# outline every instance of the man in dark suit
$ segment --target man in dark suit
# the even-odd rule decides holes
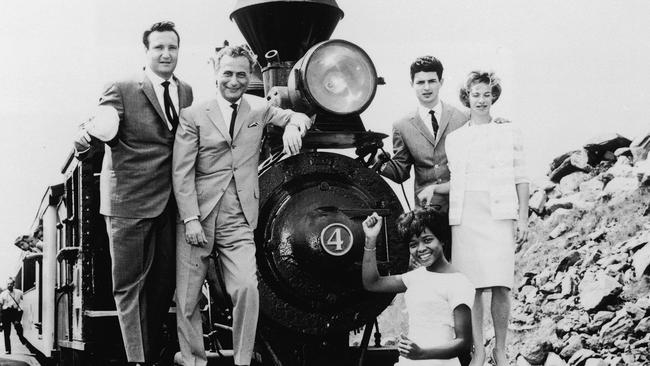
[[[312,123],[306,115],[270,106],[265,99],[244,93],[249,82],[254,62],[246,48],[226,46],[217,54],[215,65],[218,88],[216,98],[200,103],[182,111],[173,152],[173,188],[179,207],[180,222],[177,231],[177,321],[179,340],[184,365],[207,365],[198,303],[212,251],[217,250],[226,289],[233,303],[233,344],[235,365],[249,365],[252,357],[259,307],[253,230],[257,225],[259,206],[258,160],[263,132],[267,122],[285,128],[283,139],[285,152],[291,154],[299,152],[304,134]]]
[[[417,109],[408,114],[393,124],[393,158],[381,167],[380,174],[398,183],[406,181],[410,176],[410,170],[413,165],[415,173],[414,193],[416,206],[432,205],[445,212],[448,211],[448,193],[433,192],[435,184],[448,182],[450,177],[445,149],[445,140],[447,135],[467,122],[468,118],[467,114],[448,104],[441,101],[439,97],[439,91],[443,84],[443,66],[439,60],[431,56],[424,56],[416,59],[410,66],[411,85],[418,101]]]
[[[136,363],[153,363],[159,357],[161,329],[174,293],[175,229],[176,204],[172,193],[171,170],[173,144],[178,121],[178,111],[192,104],[192,88],[174,76],[179,50],[179,36],[172,22],[159,22],[142,34],[147,63],[143,72],[136,77],[111,83],[100,98],[100,106],[115,108],[118,126],[117,135],[107,142],[100,179],[100,213],[105,216],[112,260],[113,292],[128,362]],[[82,134],[74,143],[81,160],[91,148],[90,140]],[[102,119],[96,124],[109,124],[113,122]],[[91,136],[94,130],[87,130]]]

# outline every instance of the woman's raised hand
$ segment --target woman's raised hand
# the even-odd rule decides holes
[[[367,238],[373,239],[377,238],[381,229],[383,221],[383,218],[373,211],[373,214],[369,216],[364,220],[362,224],[364,232]]]

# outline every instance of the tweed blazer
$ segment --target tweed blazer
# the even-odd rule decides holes
[[[173,186],[181,221],[197,215],[204,220],[218,203],[231,180],[235,180],[238,196],[245,216],[251,227],[256,228],[259,209],[258,165],[262,136],[267,122],[284,128],[294,112],[272,106],[264,99],[256,96],[245,94],[242,98],[237,114],[232,140],[228,131],[229,122],[224,121],[216,99],[209,100],[181,111],[179,127],[177,131],[173,155]]]
[[[168,128],[163,110],[158,101],[151,82],[144,72],[136,77],[112,83],[106,89],[100,99],[99,105],[115,107],[119,116],[119,127],[115,142],[106,145],[100,179],[100,213],[107,216],[135,218],[151,218],[159,216],[163,211],[171,196],[171,168],[174,133]],[[175,77],[178,87],[179,107],[183,108],[191,105],[193,97],[191,86]]]
[[[417,196],[424,187],[431,184],[449,182],[449,174],[445,144],[448,134],[462,126],[468,119],[468,115],[447,103],[441,102],[442,106],[441,118],[439,120],[439,130],[435,138],[425,124],[432,122],[422,120],[418,114],[417,109],[393,124],[393,149],[394,155],[390,162],[386,163],[381,171],[382,175],[398,183],[406,181],[410,176],[411,167],[414,167],[414,198],[416,205],[420,205]],[[447,211],[448,201],[448,196],[435,194],[430,204],[440,205],[443,210]]]
[[[495,219],[518,219],[518,199],[516,191],[516,184],[530,182],[527,176],[520,131],[511,123],[497,124],[491,122],[482,138],[487,139],[488,151],[485,151],[485,156],[490,157],[489,174],[485,177],[489,194],[491,215]],[[449,200],[449,225],[461,225],[466,184],[466,170],[468,159],[466,146],[471,143],[470,129],[467,125],[448,135],[446,146],[451,174]]]

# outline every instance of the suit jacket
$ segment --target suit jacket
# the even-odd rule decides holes
[[[196,216],[205,219],[218,203],[231,180],[235,180],[238,196],[245,216],[251,227],[256,228],[259,209],[258,165],[262,137],[266,124],[270,123],[282,127],[286,125],[294,112],[271,106],[265,99],[246,94],[242,98],[237,114],[232,140],[228,131],[229,121],[224,121],[216,99],[197,104],[181,111],[179,127],[176,134],[173,153],[173,186],[181,220]]]
[[[416,205],[420,206],[417,196],[423,188],[430,184],[448,182],[450,177],[447,165],[447,158],[445,148],[445,141],[448,134],[465,124],[468,119],[468,115],[441,101],[442,109],[438,132],[436,139],[424,123],[430,123],[422,120],[418,114],[417,109],[393,124],[393,149],[394,155],[391,162],[386,163],[381,171],[382,175],[398,183],[402,183],[410,177],[411,166],[414,166],[415,174],[414,192]],[[442,210],[446,211],[448,206],[448,196],[435,194],[431,202],[434,205],[440,205]]]
[[[511,123],[502,124],[490,123],[480,132],[480,136],[486,143],[485,150],[488,172],[484,179],[489,193],[491,217],[495,219],[518,219],[518,198],[516,190],[516,184],[529,182],[526,171],[521,135],[518,129]],[[449,160],[449,167],[451,172],[449,218],[450,225],[461,225],[462,216],[466,186],[467,186],[466,169],[469,158],[466,147],[478,133],[465,125],[449,135],[446,144]]]
[[[163,110],[158,101],[151,82],[143,72],[140,76],[110,84],[101,97],[99,104],[114,107],[118,112],[120,123],[116,140],[106,146],[100,180],[100,213],[106,216],[112,216],[134,218],[151,218],[159,216],[166,206],[171,195],[171,165],[174,134],[167,125]],[[191,86],[175,78],[178,86],[179,108],[190,106],[193,98]]]

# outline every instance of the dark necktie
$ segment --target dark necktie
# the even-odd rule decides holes
[[[435,116],[435,112],[434,110],[430,110],[429,113],[431,116],[431,123],[433,128],[434,136],[435,137],[436,137],[439,127],[438,122]]]
[[[172,127],[172,131],[176,131],[175,130],[178,124],[178,116],[176,112],[169,92],[169,87],[170,83],[169,81],[165,81],[160,84],[164,87],[164,108],[165,114],[169,123],[170,123]]]
[[[233,110],[231,117],[229,129],[229,133],[231,137],[231,139],[233,138],[233,134],[234,130],[235,122],[237,115],[237,105],[236,103],[232,103],[230,106]]]

